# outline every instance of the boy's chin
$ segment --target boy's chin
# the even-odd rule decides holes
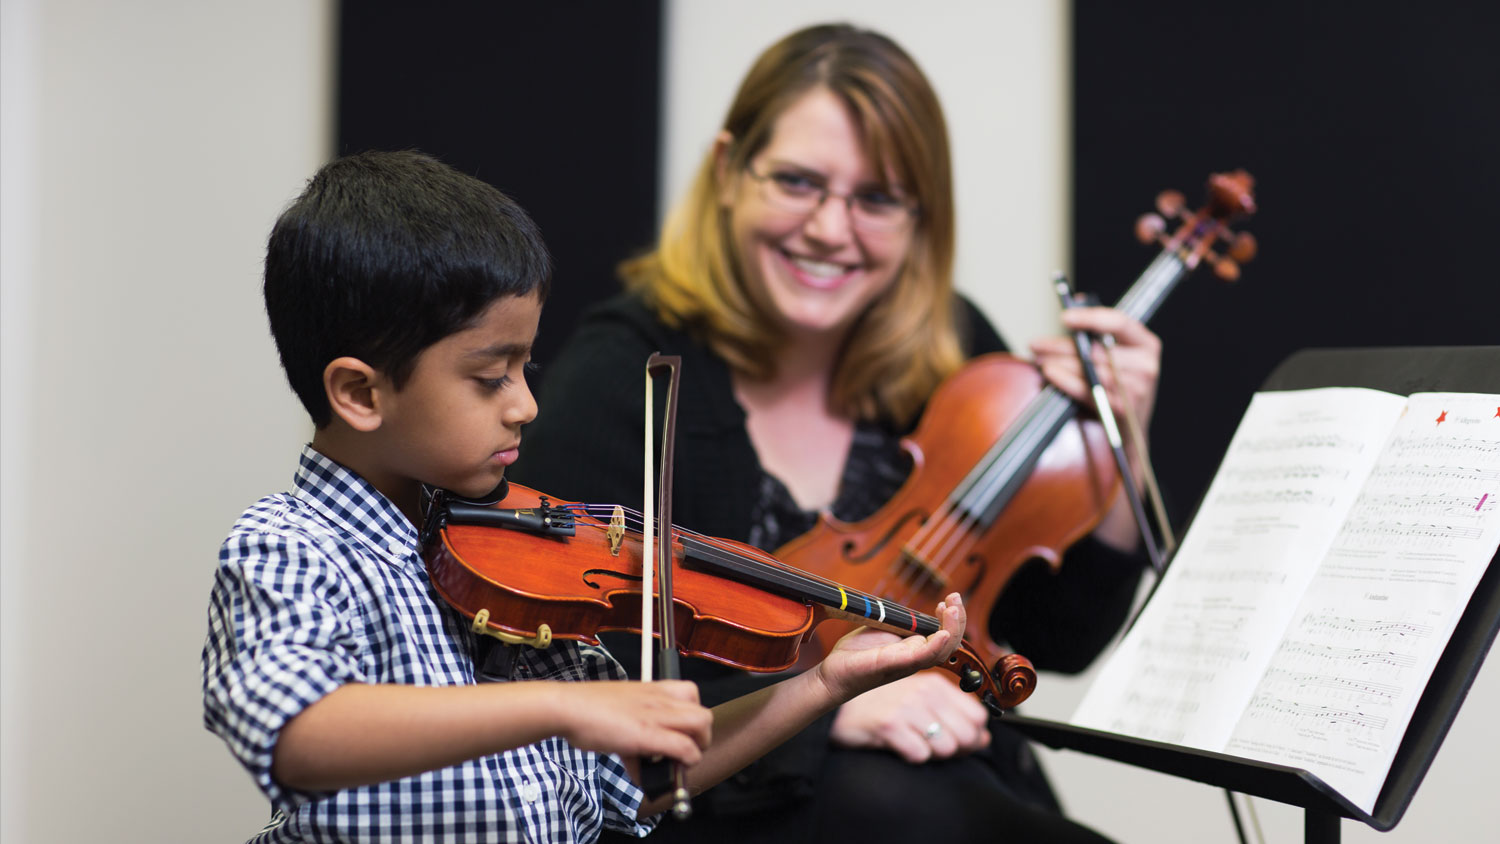
[[[485,478],[477,479],[463,484],[446,487],[447,491],[453,496],[470,503],[482,505],[489,505],[497,503],[505,498],[508,493],[508,483],[502,475],[499,479]]]
[[[469,494],[453,491],[469,503],[488,506],[496,504],[503,500],[508,494],[508,481],[502,476],[496,484],[487,488],[482,488],[486,485],[480,484],[480,490],[475,494]]]

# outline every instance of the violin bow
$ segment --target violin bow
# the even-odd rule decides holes
[[[678,396],[680,357],[653,353],[646,363],[642,559],[641,680],[681,679],[673,618],[671,501],[673,444],[675,440],[675,416]],[[684,766],[676,762],[670,763],[670,783],[660,770],[660,762],[650,762],[642,768],[643,787],[649,797],[671,790],[673,815],[681,821],[691,815],[690,794],[686,786]],[[660,482],[653,491],[654,376],[663,370],[669,374],[669,381],[663,430]],[[659,670],[653,668],[653,576],[656,580],[657,608],[661,624]]]

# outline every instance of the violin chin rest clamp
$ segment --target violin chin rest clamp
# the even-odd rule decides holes
[[[535,634],[530,636],[514,634],[491,628],[488,623],[489,615],[488,609],[481,609],[476,613],[470,630],[475,633],[490,636],[509,645],[527,645],[540,649],[549,647],[552,642],[552,632],[550,626],[544,623],[539,626]]]

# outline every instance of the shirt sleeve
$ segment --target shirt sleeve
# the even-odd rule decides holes
[[[339,571],[329,563],[326,553],[301,537],[274,532],[236,531],[223,544],[209,608],[209,633],[202,656],[205,726],[220,736],[276,808],[287,810],[324,794],[285,788],[272,777],[273,749],[286,722],[342,684],[363,680],[354,653],[356,617],[349,610],[349,591]]]

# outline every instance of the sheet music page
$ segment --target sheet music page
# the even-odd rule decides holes
[[[1225,750],[1231,754],[1302,768],[1314,773],[1366,812],[1372,811],[1404,732],[1434,667],[1500,541],[1500,396],[1476,394],[1415,394],[1299,605]]]
[[[1072,722],[1079,726],[1216,751],[1222,750],[1278,645],[1309,582],[1355,500],[1406,400],[1404,396],[1356,388],[1328,388],[1255,394],[1193,523],[1158,590],[1089,688]]]

